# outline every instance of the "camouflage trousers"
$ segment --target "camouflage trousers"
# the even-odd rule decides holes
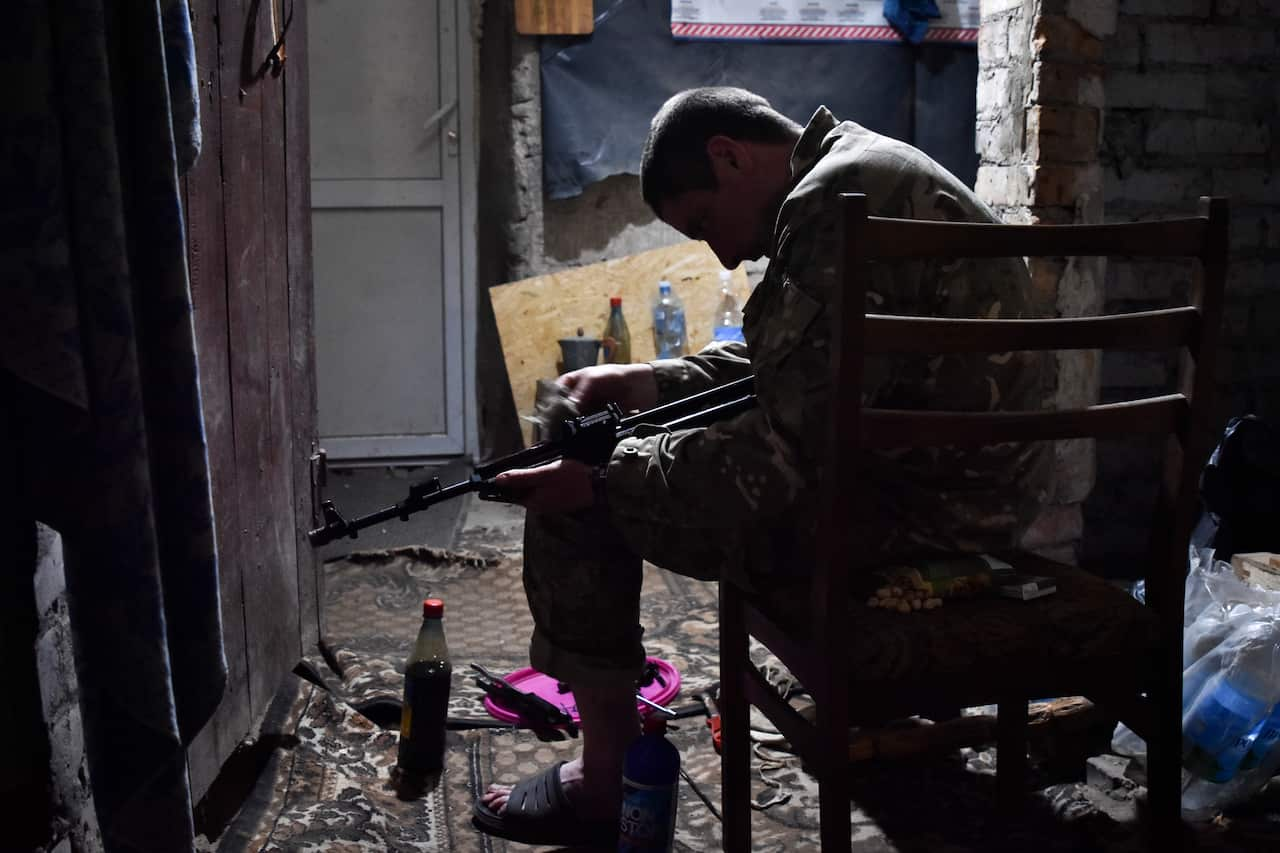
[[[650,538],[643,554],[626,541],[603,509],[592,508],[569,514],[528,514],[525,521],[523,582],[535,625],[529,651],[533,668],[571,684],[599,687],[635,684],[645,660],[640,619],[642,560],[698,580],[716,580],[736,549],[734,537],[723,529],[693,527],[665,530],[662,536]]]

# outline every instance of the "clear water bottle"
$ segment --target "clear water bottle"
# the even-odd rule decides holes
[[[669,281],[663,279],[659,284],[659,293],[652,306],[654,346],[657,358],[673,358],[683,356],[686,351],[687,337],[684,307],[682,302],[672,289]]]
[[[618,853],[665,853],[672,849],[677,805],[677,790],[680,767],[680,752],[665,738],[666,720],[657,716],[645,717],[641,735],[632,742],[625,755],[623,774],[623,795],[619,830]]]
[[[1224,667],[1220,673],[1207,681],[1190,707],[1183,711],[1183,766],[1190,774],[1215,783],[1227,782],[1233,778],[1253,743],[1250,735],[1268,715],[1278,698],[1280,669],[1277,665],[1277,630],[1272,620],[1262,620],[1242,631],[1238,642],[1232,642],[1224,651]]]
[[[730,271],[722,269],[719,274],[720,288],[720,297],[713,320],[713,341],[744,341],[742,326],[742,312],[732,291]]]

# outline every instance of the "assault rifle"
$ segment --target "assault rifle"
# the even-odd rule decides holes
[[[625,416],[616,404],[610,403],[604,410],[568,419],[563,423],[560,438],[543,442],[477,467],[467,480],[444,486],[437,477],[411,486],[407,497],[394,505],[354,519],[344,519],[331,499],[321,502],[324,525],[308,533],[309,542],[316,548],[342,537],[357,538],[359,530],[393,518],[406,521],[410,515],[442,502],[473,492],[488,500],[507,500],[511,497],[493,483],[494,477],[507,470],[535,467],[564,457],[595,465],[606,462],[619,441],[630,436],[655,431],[671,431],[703,426],[734,416],[753,407],[756,401],[752,377],[746,377],[648,410]]]

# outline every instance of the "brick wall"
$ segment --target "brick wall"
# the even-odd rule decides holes
[[[980,161],[975,190],[1008,222],[1067,223],[1102,221],[1102,171],[1098,154],[1102,128],[1104,43],[1115,27],[1115,2],[993,0],[984,4],[980,31],[976,140]],[[1082,533],[1084,501],[1094,483],[1094,446],[1088,441],[1064,441],[1055,446],[1055,469],[1043,512],[1025,538],[1023,545],[1052,557],[1074,561]],[[1031,273],[1040,317],[1099,310],[1106,264],[1096,258],[1068,262],[1051,259],[1031,259]],[[1056,407],[1089,405],[1098,393],[1099,364],[1093,352],[1059,354],[1050,392]]]
[[[1280,343],[1273,332],[1280,324],[1280,118],[1280,0],[1120,0],[1115,30],[1103,51],[1105,105],[1101,153],[1106,219],[1120,221],[1195,213],[1198,195],[1225,195],[1231,198],[1232,252],[1222,352],[1218,363],[1218,426],[1230,416],[1252,412],[1280,422]],[[1123,520],[1147,511],[1154,494],[1155,453],[1137,444],[1099,449],[1100,472],[1124,485],[1092,495],[1086,505],[1085,554],[1135,549],[1142,544]],[[1185,294],[1190,276],[1180,265],[1112,260],[1106,275],[1105,304],[1108,311],[1144,310]],[[1171,387],[1173,362],[1169,356],[1111,354],[1103,361],[1101,375],[1103,400],[1131,392],[1159,392]]]
[[[48,730],[50,757],[51,824],[47,844],[41,849],[56,853],[100,853],[103,848],[90,788],[70,630],[67,614],[65,582],[60,535],[43,524],[37,524],[38,550],[35,577],[35,598],[39,621],[36,650],[40,679],[41,702]]]

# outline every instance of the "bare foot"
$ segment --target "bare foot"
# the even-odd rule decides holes
[[[578,814],[585,818],[611,818],[616,816],[621,791],[617,785],[586,786],[581,758],[576,758],[560,766],[560,779],[563,790]],[[492,783],[481,797],[483,804],[493,811],[500,814],[505,810],[512,786]]]

